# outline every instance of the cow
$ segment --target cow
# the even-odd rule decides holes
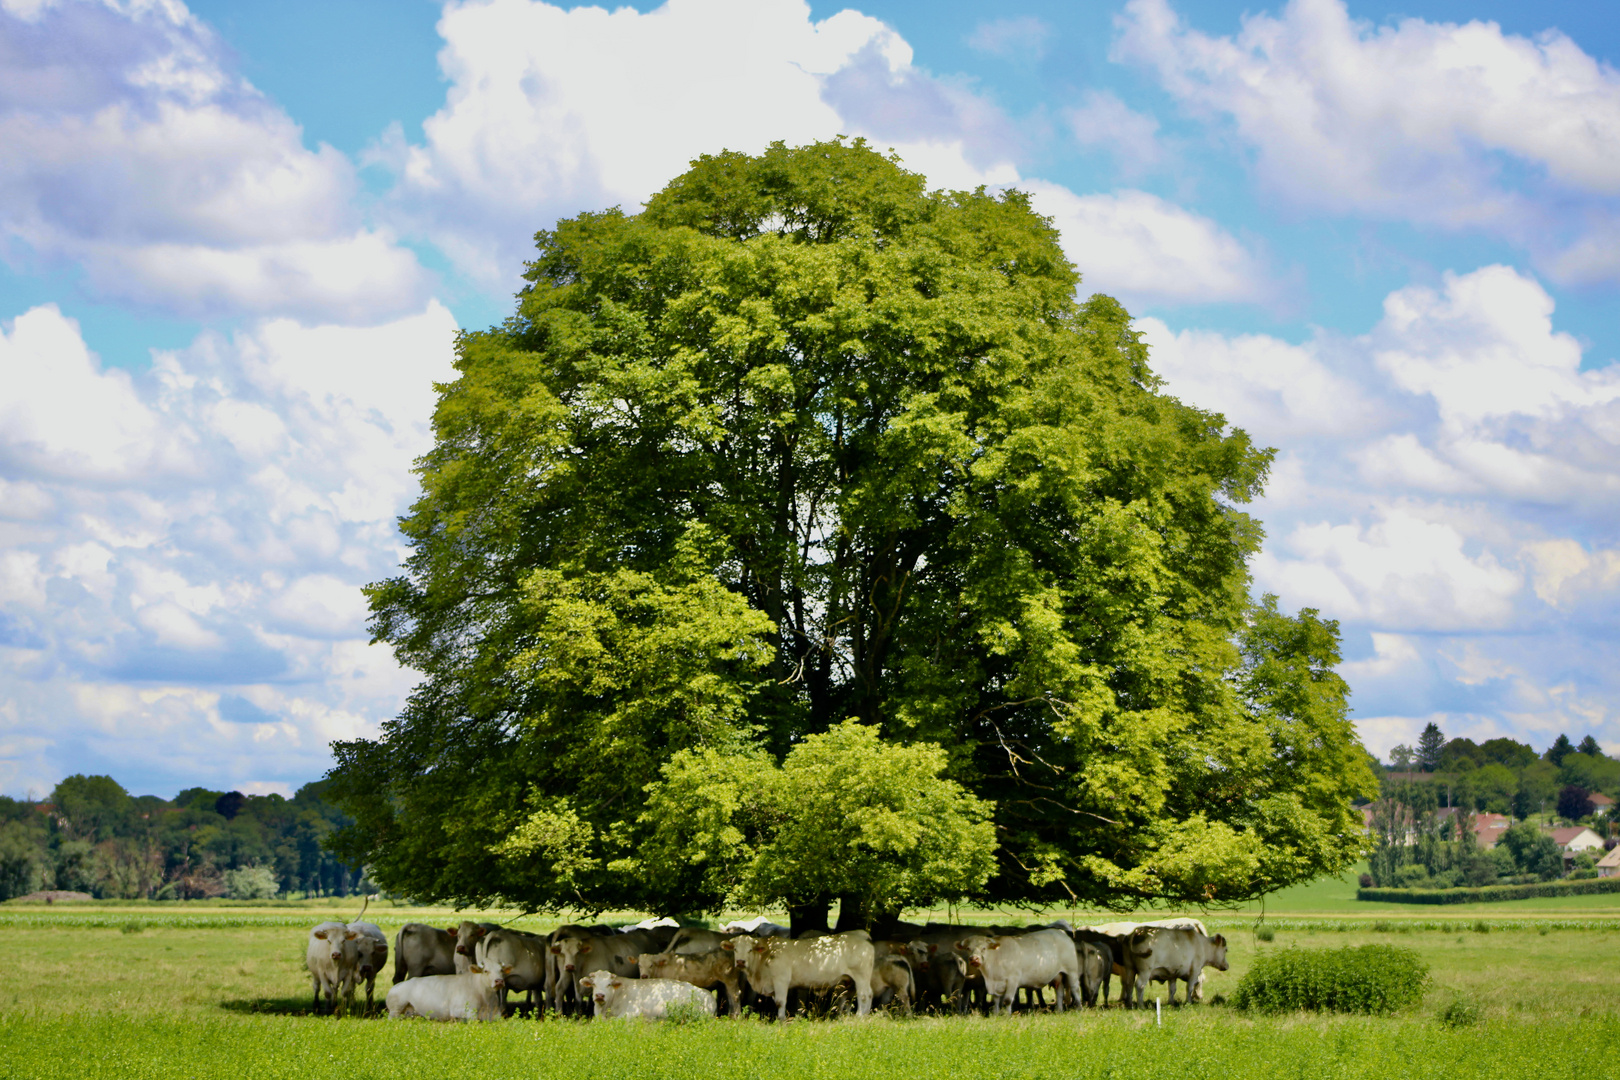
[[[394,943],[395,957],[393,983],[397,985],[407,979],[435,975],[456,974],[455,937],[448,931],[420,923],[408,923],[397,932]]]
[[[390,1020],[415,1016],[438,1021],[497,1021],[504,1017],[501,1000],[504,989],[504,973],[498,969],[490,971],[473,964],[466,973],[414,977],[393,986],[387,995],[386,1004]]]
[[[485,933],[477,943],[476,963],[488,971],[501,970],[504,975],[504,985],[499,993],[504,1011],[507,991],[521,991],[526,993],[527,1002],[536,1008],[537,1017],[543,1010],[543,1002],[546,992],[549,953],[547,937],[503,927]]]
[[[388,954],[388,943],[386,937],[379,927],[368,922],[357,921],[347,924],[346,930],[357,934],[354,940],[356,952],[355,975],[351,983],[350,995],[352,1000],[353,987],[363,979],[366,989],[366,1010],[368,1014],[374,1010],[374,989],[376,977],[386,968]]]
[[[1080,967],[1082,998],[1083,1005],[1094,1008],[1098,1006],[1100,990],[1102,1004],[1106,1007],[1113,967],[1113,958],[1109,948],[1077,937],[1074,944]]]
[[[1195,1001],[1195,989],[1202,977],[1203,968],[1211,966],[1223,971],[1228,969],[1226,939],[1219,934],[1212,938],[1195,929],[1143,925],[1131,934],[1126,950],[1126,958],[1130,981],[1125,984],[1127,1005],[1131,1005],[1132,989],[1136,1005],[1143,1005],[1148,981],[1162,978],[1167,982],[1169,1003],[1175,1005],[1175,982],[1179,979],[1186,983],[1188,1003]]]
[[[1108,968],[1101,980],[1103,1006],[1107,1006],[1110,989],[1111,976],[1118,975],[1122,980],[1127,978],[1124,954],[1130,934],[1120,935],[1112,934],[1086,927],[1075,929],[1073,936],[1078,951],[1082,945],[1088,945],[1097,949],[1108,960]],[[1081,956],[1083,968],[1086,961]]]
[[[575,939],[581,940],[603,935],[597,929],[578,925],[566,924],[552,931],[547,937],[547,963],[546,986],[553,1010],[566,1015],[571,1007],[583,1011],[583,1003],[575,994],[574,978],[571,974],[565,982],[561,956],[556,946],[564,940]]]
[[[648,926],[637,924],[621,928],[619,932],[625,935],[636,934],[640,940],[645,942],[644,951],[667,951],[670,943],[681,928],[674,920],[663,920],[654,925]]]
[[[789,928],[772,922],[764,916],[757,916],[747,920],[735,921],[721,928],[721,934],[728,936],[744,934],[756,937],[793,937]]]
[[[561,992],[573,990],[578,1001],[583,1002],[585,997],[578,992],[577,981],[587,971],[601,968],[621,977],[634,979],[639,977],[639,970],[633,958],[640,953],[654,951],[654,946],[660,936],[654,931],[637,930],[626,933],[561,938],[550,944],[550,951],[558,965],[557,973]]]
[[[718,949],[702,954],[683,954],[674,952],[642,953],[636,957],[640,979],[674,979],[707,989],[722,985],[726,991],[729,1015],[734,1018],[740,1016],[742,1008],[742,977],[736,966],[734,953]]]
[[[873,1007],[883,1007],[891,1001],[897,1001],[906,1015],[911,1015],[915,984],[910,963],[905,956],[891,952],[884,952],[875,957],[871,978]]]
[[[578,980],[580,986],[592,995],[596,1017],[607,1019],[664,1019],[668,1017],[670,1008],[683,1006],[699,1011],[702,1015],[713,1016],[716,1010],[715,994],[682,980],[657,978],[645,979],[621,976],[607,970],[596,970]]]
[[[680,928],[661,951],[692,955],[704,954],[721,948],[722,942],[738,934],[711,931],[703,928],[688,928]]]
[[[865,930],[812,938],[786,939],[776,937],[756,939],[736,938],[723,944],[722,948],[735,954],[737,966],[745,971],[754,992],[771,997],[778,1003],[778,1020],[786,1020],[790,992],[793,988],[828,989],[835,987],[843,977],[850,979],[856,991],[858,1014],[863,1017],[870,1014],[872,999],[871,976],[876,954]]]
[[[945,932],[935,931],[907,942],[908,955],[920,992],[926,995],[938,1009],[950,1008],[959,1013],[966,1010],[967,964],[953,952],[954,941],[959,939],[963,928],[953,928]]]
[[[312,979],[314,995],[313,1009],[318,1015],[321,1011],[321,999],[324,993],[328,1012],[346,1011],[345,1003],[351,998],[357,958],[356,940],[359,935],[342,922],[328,921],[319,924],[310,930],[306,950],[306,965]]]
[[[995,1013],[1005,1008],[1010,1011],[1019,988],[1041,988],[1058,981],[1057,1012],[1063,1011],[1065,989],[1079,997],[1080,990],[1079,963],[1073,940],[1061,930],[1046,929],[1015,936],[990,936],[976,934],[956,942],[955,949],[967,962],[969,971],[981,973]]]
[[[484,935],[499,928],[499,924],[474,922],[464,919],[457,927],[448,929],[447,932],[454,938],[455,970],[458,974],[466,973],[477,961],[477,948]]]

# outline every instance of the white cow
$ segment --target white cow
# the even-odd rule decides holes
[[[754,992],[772,997],[778,1003],[778,1018],[786,1020],[790,991],[795,988],[832,989],[844,978],[850,978],[856,991],[858,1015],[869,1016],[872,1002],[872,971],[875,961],[875,951],[867,931],[858,930],[810,938],[790,939],[775,937],[750,939],[740,937],[726,941],[721,947],[735,954],[737,966],[745,970]]]
[[[1212,938],[1200,931],[1189,927],[1165,927],[1144,925],[1132,933],[1124,952],[1127,967],[1126,1002],[1130,1005],[1133,987],[1136,1004],[1143,1005],[1148,982],[1162,979],[1167,982],[1169,1004],[1175,1004],[1175,984],[1178,979],[1186,981],[1188,1003],[1200,999],[1203,967],[1211,966],[1223,971],[1228,969],[1226,939],[1219,934]]]
[[[495,1021],[503,1018],[502,1000],[505,972],[498,970],[488,971],[474,964],[467,973],[416,977],[394,985],[387,995],[386,1002],[390,1020],[416,1016],[438,1021]]]
[[[342,922],[328,921],[317,925],[309,933],[306,955],[306,965],[312,979],[314,994],[314,1010],[319,1014],[321,998],[324,993],[328,1013],[343,1009],[342,1003],[351,997],[357,958],[356,939],[359,935]]]
[[[350,1008],[354,988],[360,981],[364,981],[366,992],[366,1009],[369,1014],[374,1006],[374,988],[377,975],[385,970],[388,958],[388,940],[379,927],[368,922],[357,921],[347,924],[346,930],[357,935],[354,939],[356,954],[355,973],[350,985]]]
[[[905,955],[889,953],[876,958],[871,975],[871,982],[874,1004],[880,1007],[892,1000],[898,1001],[905,1014],[911,1015],[915,984],[911,965]]]
[[[956,949],[967,961],[969,974],[982,974],[987,992],[992,998],[995,1012],[1010,1010],[1019,988],[1038,989],[1059,981],[1056,1010],[1063,1011],[1066,990],[1078,998],[1082,990],[1079,961],[1073,940],[1061,929],[1044,929],[1017,936],[997,936],[973,935],[956,943]]]
[[[607,1019],[665,1019],[671,1007],[688,1006],[703,1016],[713,1016],[717,1009],[715,994],[679,979],[622,977],[606,970],[597,970],[579,980],[579,986],[592,995],[596,1017]]]
[[[792,937],[790,929],[772,922],[765,916],[757,916],[747,920],[735,921],[721,928],[721,933],[727,935],[746,934],[757,937]]]
[[[577,1001],[584,1002],[585,994],[577,988],[577,981],[586,972],[600,968],[622,977],[634,979],[639,977],[639,967],[634,957],[643,952],[656,952],[669,939],[655,930],[635,930],[624,933],[556,938],[549,947],[555,964],[558,983],[557,996],[573,988]]]
[[[640,954],[637,958],[641,979],[673,979],[708,989],[722,985],[726,990],[729,1013],[734,1018],[741,1015],[742,1003],[742,977],[737,970],[733,954],[716,948],[709,953],[689,954],[670,952]]]
[[[548,941],[545,936],[502,927],[487,933],[476,944],[476,963],[486,970],[502,970],[505,974],[505,987],[500,994],[504,1010],[506,990],[525,992],[528,1003],[543,1011],[549,955]]]

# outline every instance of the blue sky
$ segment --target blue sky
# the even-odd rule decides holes
[[[606,10],[513,0],[247,4],[217,0],[0,0],[0,790],[20,796],[76,771],[110,771],[134,789],[166,794],[193,784],[285,791],[325,771],[330,739],[375,733],[413,681],[366,638],[358,586],[389,574],[401,556],[396,529],[456,326],[484,326],[506,314],[531,234],[564,214],[643,200],[699,153],[850,133],[894,149],[938,186],[1020,186],[1057,225],[1089,291],[1117,294],[1136,315],[1168,387],[1278,448],[1255,587],[1341,620],[1358,729],[1379,754],[1433,720],[1449,733],[1549,743],[1560,731],[1620,750],[1620,680],[1615,673],[1620,507],[1620,25],[1600,4],[1303,0],[1265,5],[1163,0],[1005,5],[881,1],[850,8],[795,0],[682,0]]]

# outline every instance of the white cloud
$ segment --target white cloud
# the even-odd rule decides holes
[[[1082,292],[1105,292],[1123,299],[1128,306],[1214,302],[1263,302],[1274,297],[1277,289],[1260,260],[1215,222],[1146,192],[1133,190],[1081,196],[1053,183],[1032,179],[1017,185],[1030,193],[1036,210],[1053,218],[1066,253],[1084,275]]]
[[[1291,0],[1280,16],[1250,15],[1234,37],[1214,37],[1188,28],[1165,0],[1130,0],[1119,18],[1114,57],[1151,67],[1167,89],[1194,113],[1230,116],[1238,137],[1255,150],[1258,173],[1269,187],[1306,206],[1457,227],[1483,226],[1528,244],[1545,256],[1546,269],[1569,281],[1613,276],[1619,267],[1611,253],[1582,240],[1597,215],[1607,233],[1615,229],[1620,177],[1620,74],[1554,30],[1532,40],[1503,33],[1495,23],[1439,24],[1411,18],[1377,28],[1351,19],[1342,0]],[[1561,193],[1543,197],[1535,180],[1524,190],[1504,178],[1504,163],[1528,168]],[[1572,198],[1582,205],[1574,218],[1565,218],[1559,204]]]
[[[1013,17],[980,22],[967,37],[966,42],[970,48],[1006,59],[1023,60],[1039,60],[1044,56],[1051,29],[1043,20],[1032,16]]]
[[[1262,588],[1287,596],[1292,603],[1320,608],[1335,617],[1394,629],[1487,629],[1508,625],[1522,582],[1521,575],[1488,550],[1472,552],[1468,537],[1450,522],[1432,520],[1410,508],[1391,507],[1383,509],[1372,522],[1298,524],[1255,561],[1255,577]]]
[[[72,262],[84,267],[87,286],[99,296],[196,317],[276,312],[328,318],[374,319],[420,308],[426,299],[427,276],[410,252],[396,245],[388,233],[366,228],[355,210],[356,181],[349,160],[329,146],[306,150],[299,127],[227,67],[216,38],[178,2],[119,5],[66,0],[0,16],[0,46],[9,67],[0,84],[0,234],[48,262]]]
[[[109,478],[128,477],[158,469],[183,468],[188,454],[182,438],[163,428],[155,414],[137,397],[128,374],[120,370],[102,371],[85,346],[74,321],[64,317],[53,304],[28,311],[0,329],[0,456],[14,466],[27,465],[53,475]]]
[[[145,375],[102,371],[72,322],[47,306],[19,315],[0,347],[0,386],[14,386],[6,361],[22,356],[43,382],[0,400],[0,453],[6,454],[7,488],[27,494],[27,519],[6,535],[0,570],[0,737],[23,757],[0,783],[46,787],[66,771],[102,771],[188,782],[279,784],[313,779],[327,766],[329,740],[367,733],[396,712],[413,678],[367,640],[361,585],[396,572],[400,552],[395,520],[416,493],[410,463],[429,447],[434,382],[452,378],[454,318],[435,302],[409,317],[369,329],[268,320],[227,337],[205,332],[188,348],[160,354]],[[85,423],[59,425],[63,397],[77,402]]]
[[[1217,333],[1194,330],[1172,331],[1158,318],[1142,318],[1135,324],[1150,348],[1154,371],[1169,382],[1172,392],[1189,403],[1224,414],[1232,425],[1242,427],[1264,445],[1284,446],[1310,437],[1352,435],[1375,429],[1380,420],[1378,403],[1351,379],[1333,367],[1314,346],[1295,346],[1266,335],[1251,334],[1230,338]]]
[[[1021,176],[1017,163],[1025,151],[1020,127],[965,80],[938,77],[913,64],[911,46],[884,23],[849,9],[816,23],[802,0],[672,0],[649,12],[557,7],[531,0],[452,3],[441,20],[443,70],[451,85],[445,107],[424,124],[425,143],[410,146],[396,130],[373,153],[400,176],[393,203],[402,227],[427,235],[467,273],[492,288],[509,286],[530,250],[527,238],[559,217],[616,204],[632,211],[700,154],[729,149],[756,153],[775,139],[796,145],[845,133],[893,149],[932,185],[956,188],[1020,186],[1037,193],[1042,211],[1058,216],[1068,250],[1094,287],[1154,302],[1253,301],[1270,295],[1270,286],[1256,257],[1213,222],[1142,191],[1080,197],[1055,184]]]
[[[1134,111],[1110,91],[1091,89],[1084,93],[1081,104],[1063,111],[1063,117],[1076,142],[1085,147],[1104,150],[1114,156],[1122,171],[1129,176],[1144,173],[1160,165],[1167,156],[1158,136],[1159,124],[1152,116]]]

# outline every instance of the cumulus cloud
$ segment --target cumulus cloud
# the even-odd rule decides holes
[[[0,527],[0,741],[21,748],[6,789],[47,786],[64,772],[105,769],[146,782],[303,782],[326,768],[329,740],[367,732],[396,711],[411,680],[384,650],[367,645],[361,585],[395,572],[400,554],[395,521],[417,490],[409,464],[429,446],[434,382],[450,379],[454,318],[435,302],[415,314],[367,329],[267,319],[229,336],[206,332],[185,349],[158,354],[142,375],[102,367],[70,321],[50,306],[29,310],[0,330],[0,451],[9,495]],[[37,378],[18,389],[19,372]]]
[[[367,227],[355,209],[356,184],[351,163],[328,145],[309,151],[295,122],[229,69],[217,38],[179,3],[66,1],[7,8],[0,15],[0,146],[0,231],[13,260],[27,257],[82,266],[88,287],[99,297],[196,317],[274,312],[350,320],[372,320],[422,307],[430,280],[409,251],[397,245],[387,231]]]
[[[1553,30],[1532,40],[1504,33],[1495,23],[1441,24],[1413,18],[1378,27],[1351,19],[1343,0],[1291,0],[1280,16],[1248,15],[1239,33],[1223,38],[1191,30],[1165,0],[1130,0],[1120,17],[1113,56],[1152,69],[1164,87],[1194,113],[1229,117],[1240,140],[1254,149],[1257,172],[1267,186],[1306,206],[1454,227],[1484,227],[1536,249],[1547,271],[1566,281],[1614,280],[1620,264],[1591,231],[1612,235],[1620,218],[1620,74]],[[1519,185],[1509,178],[1525,172],[1533,178]]]
[[[392,204],[403,227],[429,237],[467,273],[491,288],[508,286],[531,250],[526,239],[558,217],[615,204],[633,210],[698,155],[726,149],[757,152],[775,139],[798,144],[841,134],[867,137],[943,188],[1019,187],[1037,192],[1043,212],[1057,215],[1069,250],[1094,287],[1163,302],[1257,299],[1270,289],[1258,259],[1214,222],[1141,191],[1084,197],[1021,173],[1022,128],[965,80],[939,77],[914,64],[910,44],[881,21],[848,9],[818,22],[801,0],[672,0],[649,12],[558,7],[532,0],[485,0],[448,5],[438,27],[446,42],[440,62],[450,86],[445,106],[424,124],[424,143],[411,145],[397,129],[376,145],[371,158],[394,168],[399,178]]]
[[[1275,297],[1277,289],[1261,260],[1215,222],[1144,191],[1125,189],[1110,193],[1081,196],[1058,185],[1032,178],[1017,185],[1030,193],[1036,210],[1051,217],[1060,232],[1063,249],[1084,275],[1083,292],[1102,291],[1119,297],[1131,306],[1213,302],[1264,302]]]
[[[1160,124],[1152,116],[1134,111],[1110,91],[1091,89],[1084,93],[1080,104],[1064,111],[1063,118],[1077,143],[1085,148],[1102,150],[1113,156],[1122,172],[1129,176],[1139,175],[1158,167],[1167,156],[1158,134]]]
[[[1169,392],[1218,411],[1265,443],[1285,446],[1268,495],[1255,507],[1269,534],[1253,568],[1257,588],[1344,622],[1351,659],[1341,670],[1354,689],[1358,729],[1375,753],[1413,740],[1426,722],[1439,722],[1446,734],[1482,738],[1507,735],[1544,745],[1561,731],[1620,743],[1620,679],[1607,659],[1620,635],[1620,556],[1615,495],[1620,485],[1620,365],[1585,368],[1580,343],[1557,328],[1553,301],[1535,279],[1510,267],[1488,266],[1388,294],[1379,323],[1350,338],[1320,331],[1298,344],[1270,337],[1172,329],[1157,319],[1138,322]]]

